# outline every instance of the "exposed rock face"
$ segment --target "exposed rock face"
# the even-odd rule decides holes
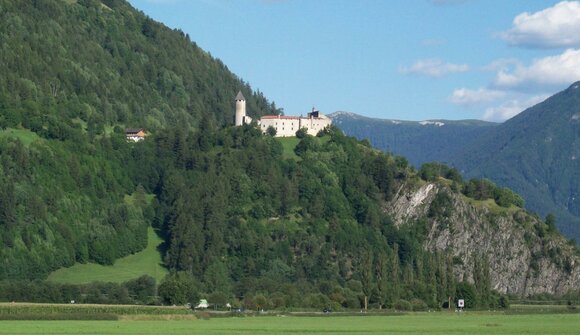
[[[486,259],[490,269],[491,287],[500,292],[524,296],[540,293],[562,294],[580,288],[580,265],[573,246],[569,245],[565,239],[558,234],[538,234],[546,225],[536,217],[521,209],[512,208],[508,209],[502,208],[492,203],[474,201],[450,190],[448,186],[434,183],[428,183],[418,188],[401,191],[384,209],[393,216],[397,226],[420,220],[427,220],[430,228],[423,247],[427,250],[450,252],[456,261],[455,273],[459,280],[465,280],[473,283],[473,268],[475,258]],[[431,207],[438,196],[444,198],[446,205],[440,210]]]

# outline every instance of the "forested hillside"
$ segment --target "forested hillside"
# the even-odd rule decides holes
[[[171,303],[188,301],[185,290],[223,300],[238,298],[251,308],[300,306],[307,307],[360,308],[365,299],[374,306],[396,307],[411,302],[415,309],[440,307],[451,297],[469,295],[470,306],[488,307],[506,305],[499,292],[522,296],[539,293],[564,294],[577,287],[580,269],[575,248],[558,234],[552,222],[546,223],[522,209],[523,200],[513,192],[485,180],[463,181],[457,170],[431,163],[416,171],[401,157],[382,153],[344,135],[335,127],[317,137],[305,136],[294,148],[295,158],[285,152],[281,140],[263,135],[256,128],[246,126],[221,129],[208,127],[194,133],[176,129],[137,145],[133,152],[145,189],[156,194],[158,201],[154,223],[166,240],[165,264],[175,271],[159,288],[163,298]]]
[[[241,89],[248,100],[248,114],[255,115],[277,112],[275,106],[228,70],[226,66],[199,48],[183,33],[171,30],[130,7],[125,1],[73,1],[53,0],[31,1],[0,0],[0,186],[0,235],[2,239],[0,250],[0,278],[44,278],[48,272],[60,267],[88,261],[109,264],[117,258],[139,250],[145,246],[147,223],[143,216],[143,206],[125,203],[123,197],[139,189],[133,177],[130,146],[125,142],[123,127],[144,127],[151,134],[176,125],[194,129],[202,119],[209,124],[221,125],[230,123],[233,118],[232,98]]]
[[[56,128],[81,128],[92,135],[100,135],[113,125],[124,125],[128,127],[142,127],[151,130],[171,125],[184,124],[196,126],[204,113],[210,115],[219,126],[233,121],[233,112],[231,107],[232,93],[242,90],[246,99],[250,116],[273,112],[276,108],[259,93],[254,93],[249,86],[230,72],[224,64],[199,48],[182,32],[169,29],[130,7],[124,0],[83,0],[75,1],[53,0],[32,1],[0,0],[0,50],[2,57],[0,64],[0,105],[3,109],[0,125],[9,128],[20,124],[34,131]]]
[[[413,303],[415,308],[437,307],[458,294],[471,294],[473,306],[500,306],[500,295],[491,290],[489,265],[476,267],[473,281],[461,280],[453,273],[457,270],[451,249],[427,251],[424,247],[432,221],[426,217],[408,221],[408,225],[397,227],[385,210],[401,188],[424,183],[403,158],[384,154],[343,135],[336,127],[321,137],[306,136],[295,147],[296,158],[284,158],[283,146],[278,139],[262,135],[257,128],[245,126],[218,130],[206,128],[196,134],[175,130],[135,147],[134,156],[143,176],[143,187],[157,195],[156,225],[167,241],[166,264],[177,272],[161,285],[160,292],[169,303],[188,301],[183,287],[192,292],[203,292],[212,297],[243,297],[245,306],[285,307],[290,306],[360,308],[365,298],[376,307]],[[455,186],[471,195],[469,183],[464,186],[458,172],[447,169],[446,175]],[[502,205],[508,207],[518,204],[517,197],[506,197]],[[423,172],[427,178],[439,179],[438,168]],[[431,206],[433,211],[453,212],[440,204]],[[489,183],[487,191],[494,193],[495,186]]]
[[[228,71],[225,66],[194,45],[182,32],[172,31],[137,12],[124,1],[0,1],[0,28],[2,53],[0,95],[0,300],[165,303],[169,304],[196,303],[201,293],[217,303],[240,300],[247,308],[262,308],[298,306],[316,308],[361,308],[367,302],[373,306],[420,310],[441,307],[452,297],[468,297],[470,307],[507,307],[504,293],[564,293],[579,286],[577,250],[558,235],[551,221],[545,222],[523,210],[521,197],[486,180],[464,181],[456,170],[437,164],[425,165],[417,172],[403,157],[382,153],[332,127],[316,136],[303,136],[295,145],[267,136],[251,125],[233,128],[233,96],[240,88],[248,99],[248,111],[251,116],[278,112],[276,106]],[[153,278],[142,278],[120,285],[71,286],[43,282],[49,271],[78,262],[112,263],[118,258],[145,248],[149,224],[153,226],[165,241],[161,251],[170,274],[156,289]],[[457,249],[432,244],[438,231],[465,241],[490,239],[483,232],[493,231],[499,225],[523,247],[516,264],[529,264],[525,277],[512,281],[494,267],[506,265],[492,256],[493,247],[474,254],[464,249],[480,249],[468,243]],[[145,127],[150,135],[140,143],[127,142],[123,127]],[[558,284],[536,279],[556,273]],[[470,234],[457,234],[462,228]]]

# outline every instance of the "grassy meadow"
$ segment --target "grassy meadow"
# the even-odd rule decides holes
[[[168,272],[162,265],[161,253],[156,249],[163,241],[154,231],[150,226],[148,229],[148,245],[144,250],[135,254],[116,260],[113,266],[105,266],[93,263],[81,264],[77,264],[68,268],[62,268],[49,274],[48,280],[53,282],[75,284],[83,284],[96,281],[107,282],[115,282],[120,283],[146,275],[153,277],[159,283]]]
[[[8,129],[0,130],[0,137],[6,137],[19,139],[22,143],[26,146],[30,145],[33,142],[40,139],[37,134],[29,130],[25,129],[20,129],[6,128]]]
[[[512,315],[468,312],[460,315],[453,313],[419,313],[396,316],[339,316],[335,315],[314,317],[282,316],[240,317],[166,321],[154,320],[134,321],[139,319],[132,318],[115,321],[0,321],[0,334],[156,334],[297,334],[347,334],[351,335],[394,334],[501,334],[577,334],[580,321],[580,314]]]
[[[300,160],[301,158],[295,154],[294,150],[298,144],[302,139],[295,137],[278,137],[277,140],[282,144],[283,150],[283,158],[286,159]],[[318,139],[316,136],[315,140],[321,145],[329,141],[330,137],[326,136]]]
[[[282,144],[283,148],[283,158],[286,159],[292,159],[297,160],[301,159],[294,153],[294,150],[296,146],[300,141],[300,139],[295,137],[281,137],[276,139]]]

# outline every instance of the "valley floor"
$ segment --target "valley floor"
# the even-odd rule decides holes
[[[462,314],[443,312],[417,313],[396,316],[338,316],[334,315],[314,317],[280,316],[213,318],[205,320],[153,321],[0,321],[0,334],[156,334],[315,334],[366,334],[500,334],[577,334],[580,321],[580,314],[507,315],[498,313],[467,312]]]

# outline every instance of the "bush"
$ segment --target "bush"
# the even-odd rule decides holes
[[[510,306],[509,298],[507,296],[503,295],[501,295],[498,301],[498,304],[500,308],[508,309]]]
[[[300,128],[300,129],[296,131],[296,137],[300,139],[301,139],[305,138],[308,134],[307,132],[307,128]]]
[[[423,300],[419,299],[412,299],[410,303],[413,311],[424,311],[428,309],[428,307],[426,303]]]
[[[412,304],[408,301],[403,299],[399,299],[393,306],[395,310],[404,311],[411,311],[413,308]]]
[[[182,272],[169,274],[160,285],[158,291],[160,297],[165,303],[173,305],[181,305],[189,303],[193,306],[197,304],[199,300],[199,295],[198,293],[199,289],[194,279],[189,274]]]

